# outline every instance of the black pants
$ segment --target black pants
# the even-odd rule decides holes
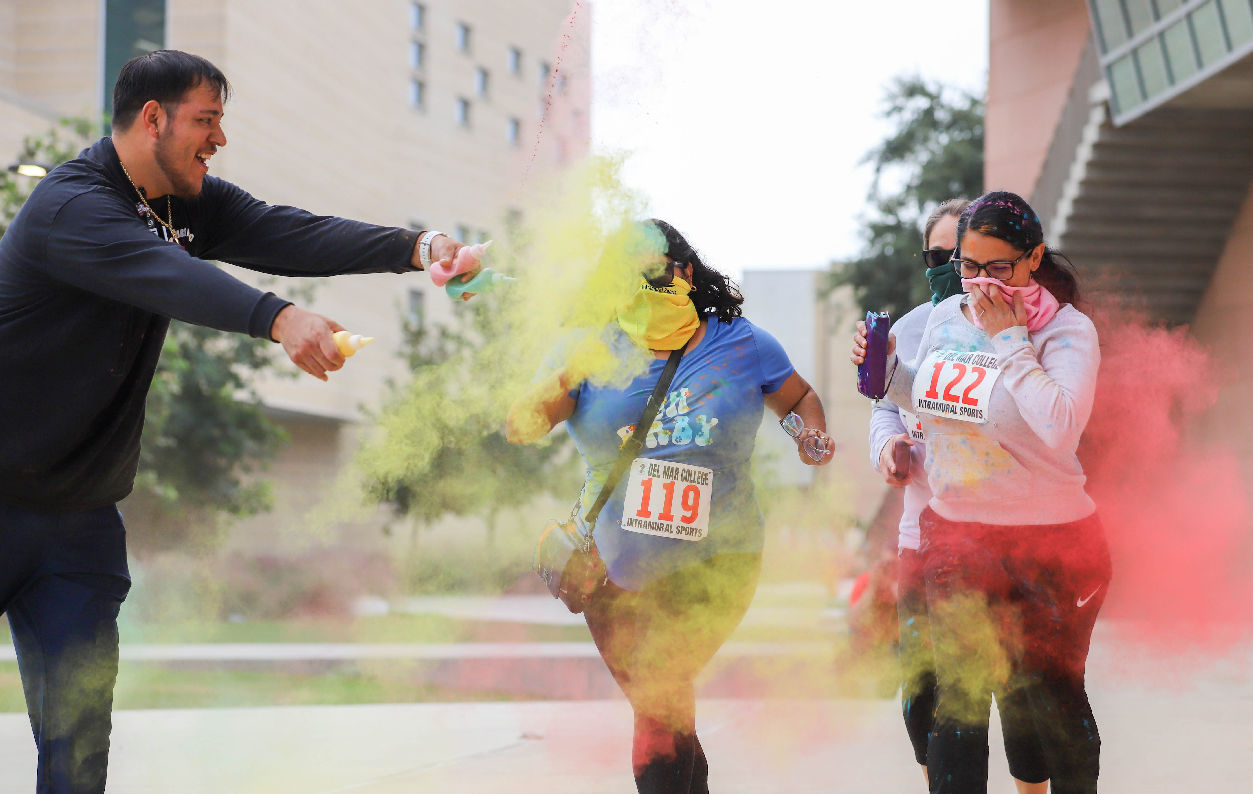
[[[8,616],[38,756],[36,792],[40,794],[98,794],[105,789],[113,693],[118,667],[117,615],[130,587],[122,519],[114,506],[77,513],[53,514],[0,505],[0,610]]]
[[[1027,710],[1021,719],[1034,726],[1042,749],[1054,794],[1094,794],[1098,786],[1100,738],[1083,683],[1091,634],[1110,579],[1110,558],[1102,527],[1095,515],[1077,522],[1058,525],[1010,526],[949,522],[927,508],[920,517],[924,574],[937,679],[935,721],[927,749],[932,794],[964,794],[986,791],[988,702],[993,692],[1013,708]]]
[[[695,679],[740,622],[755,592],[761,557],[756,554],[725,554],[655,581],[639,591],[626,591],[610,583],[588,605],[584,613],[593,638],[612,675],[631,704],[634,714],[632,766],[639,794],[708,794],[708,764],[695,731]]]
[[[901,695],[902,714],[917,764],[927,765],[927,746],[933,723],[936,681],[921,557],[918,551],[911,549],[900,549],[898,561],[898,588],[897,605],[899,636],[898,655],[902,678]]]
[[[923,558],[918,550],[900,549],[898,564],[898,595],[897,600],[899,635],[898,656],[902,673],[901,696],[902,715],[917,763],[927,766],[927,753],[933,727],[936,702],[936,676],[927,606]],[[996,703],[1001,720],[1002,734],[1008,766],[1012,776],[1025,782],[1037,783],[1049,779],[1047,765],[1022,689],[997,692]]]

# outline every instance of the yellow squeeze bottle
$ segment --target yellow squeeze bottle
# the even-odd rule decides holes
[[[353,334],[347,331],[338,331],[333,334],[333,338],[338,349],[344,357],[351,357],[355,352],[368,343],[374,341],[374,337],[364,337],[358,334]]]

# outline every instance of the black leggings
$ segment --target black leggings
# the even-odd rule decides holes
[[[929,742],[933,728],[936,702],[936,678],[927,605],[923,558],[918,550],[900,549],[898,564],[898,617],[899,635],[898,656],[902,673],[901,696],[902,715],[917,763],[926,767]],[[1002,734],[1009,770],[1013,777],[1024,782],[1039,783],[1049,779],[1048,768],[1022,689],[997,691],[996,703],[1002,726]]]
[[[695,730],[695,679],[740,622],[755,592],[761,561],[760,554],[723,554],[658,580],[637,591],[626,591],[609,582],[586,607],[584,615],[598,650],[634,711],[632,767],[639,794],[708,794],[708,765]]]
[[[937,678],[935,720],[926,754],[932,794],[964,794],[986,791],[988,703],[992,693],[1026,711],[1041,744],[1054,794],[1095,794],[1098,786],[1100,738],[1083,682],[1092,630],[1111,575],[1108,548],[1099,519],[1094,515],[1080,521],[1058,525],[1010,526],[950,522],[928,508],[920,516],[924,573]]]

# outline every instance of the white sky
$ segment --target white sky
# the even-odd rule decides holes
[[[874,0],[776,0],[771,4],[744,0],[596,0],[593,10],[593,151],[624,150],[631,153],[623,174],[627,184],[649,196],[651,213],[675,224],[710,264],[732,275],[757,267],[821,267],[834,258],[852,255],[860,249],[860,216],[872,174],[861,158],[884,137],[888,126],[879,118],[885,86],[896,75],[916,74],[982,93],[986,82],[988,21],[986,0]]]

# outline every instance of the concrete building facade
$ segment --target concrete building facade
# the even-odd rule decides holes
[[[827,271],[810,269],[748,269],[743,272],[744,317],[771,333],[784,348],[796,370],[808,381],[822,399],[828,425],[827,431],[836,446],[831,463],[821,468],[808,467],[796,460],[795,443],[779,428],[776,417],[767,410],[757,448],[774,467],[773,478],[786,485],[813,485],[838,495],[834,502],[844,507],[840,516],[832,515],[832,529],[842,530],[874,515],[884,491],[881,477],[868,466],[867,429],[872,404],[856,390],[856,369],[847,362],[848,329],[852,328],[858,314],[848,287],[828,293],[824,288]]]
[[[1253,398],[1253,363],[1241,345],[1253,332],[1253,5],[1248,0],[991,0],[985,186],[1012,190],[1028,197],[1041,216],[1049,239],[1078,263],[1095,291],[1129,297],[1155,321],[1188,328],[1214,357],[1222,384],[1217,405],[1194,430],[1202,440],[1218,439],[1238,453],[1244,482],[1253,486],[1253,421],[1239,408]]]

